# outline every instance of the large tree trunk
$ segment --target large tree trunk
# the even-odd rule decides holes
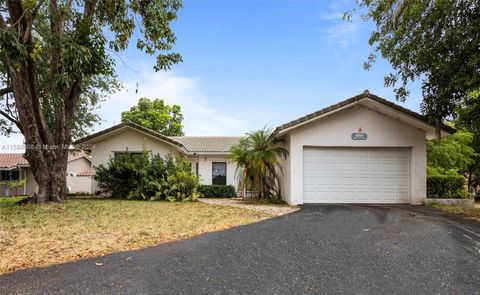
[[[38,192],[34,200],[38,203],[53,202],[57,202],[66,200],[67,189],[66,184],[68,150],[59,149],[55,151],[46,151],[42,154],[50,160],[45,162],[35,160],[38,159],[35,153],[31,153],[27,149],[25,156],[31,165],[32,172],[39,187]],[[39,165],[37,164],[43,162],[43,164]]]
[[[39,203],[54,201],[62,201],[66,199],[66,182],[68,155],[68,149],[70,145],[74,111],[78,103],[81,91],[81,79],[72,74],[68,82],[62,86],[57,86],[57,81],[63,72],[61,60],[62,49],[59,44],[52,47],[51,74],[50,79],[51,85],[50,94],[40,97],[37,66],[32,53],[34,47],[32,35],[32,20],[25,13],[21,1],[8,0],[8,9],[14,31],[17,33],[27,51],[25,55],[20,57],[16,56],[6,59],[8,74],[19,118],[13,122],[18,126],[25,138],[26,149],[25,156],[29,163],[39,188],[36,198],[31,199]],[[56,1],[52,0],[49,5],[51,16],[51,26],[52,34],[59,38],[64,34],[64,16],[58,9]],[[54,106],[51,111],[55,119],[53,127],[47,124],[42,104],[50,100]],[[0,27],[7,28],[5,23],[1,18]],[[90,0],[87,6],[91,6]]]

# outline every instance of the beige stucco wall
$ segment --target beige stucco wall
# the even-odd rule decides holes
[[[192,163],[192,172],[195,172],[195,163],[198,162],[199,164],[199,180],[201,184],[208,185],[212,185],[212,162],[227,162],[226,175],[226,179],[227,185],[232,185],[237,189],[238,182],[235,176],[237,166],[236,163],[229,163],[225,156],[211,155],[203,155],[196,158],[191,158],[187,159]]]
[[[38,193],[38,185],[35,180],[33,173],[30,168],[22,168],[26,170],[26,175],[27,179],[26,186],[26,194],[30,196],[35,195],[33,194]]]
[[[426,132],[359,105],[334,114],[291,131],[287,139],[286,146],[289,151],[288,161],[284,167],[284,171],[290,174],[283,177],[284,199],[288,204],[303,204],[303,147],[308,146],[345,147],[411,147],[410,203],[419,205],[426,196]],[[359,132],[359,128],[368,135],[368,140],[351,140],[351,133]]]
[[[67,174],[73,173],[76,174],[86,171],[90,171],[91,169],[91,162],[84,157],[81,157],[68,162],[67,167]]]
[[[282,198],[284,201],[290,204],[291,203],[290,196],[291,185],[290,157],[288,154],[286,158],[280,158],[280,166],[281,168],[279,173],[280,177],[280,181]],[[288,150],[286,151],[289,151],[290,142],[290,138],[289,134],[283,138],[283,143],[279,144]]]
[[[127,148],[131,152],[141,152],[144,148],[148,151],[157,154],[157,153],[162,155],[171,154],[175,156],[179,156],[179,151],[172,145],[161,141],[141,132],[135,131],[129,128],[126,128],[118,132],[113,133],[112,136],[108,137],[93,143],[94,147],[91,151],[92,163],[92,171],[95,172],[95,167],[101,164],[106,165],[110,157],[113,157],[114,152],[124,152]],[[91,192],[95,193],[98,189],[96,181],[92,179]]]
[[[84,157],[82,157],[68,162],[67,169],[67,188],[70,193],[74,193],[81,192],[91,193],[92,185],[92,177],[88,176],[84,176],[78,177],[76,175],[83,172],[87,171],[91,171],[91,162]]]
[[[67,188],[69,193],[78,193],[80,192],[91,193],[92,179],[90,176],[79,176],[75,177],[71,176],[67,176]]]

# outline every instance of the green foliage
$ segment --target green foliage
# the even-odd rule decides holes
[[[195,200],[198,196],[197,192],[198,182],[198,178],[191,174],[189,163],[181,158],[175,158],[170,155],[163,157],[158,154],[152,155],[148,152],[144,150],[140,155],[132,154],[127,151],[124,153],[108,160],[108,164],[96,167],[96,173],[94,177],[102,191],[110,197],[119,198],[124,198],[140,200]]]
[[[15,196],[19,195],[18,194],[17,192],[18,188],[19,188],[25,185],[27,180],[25,177],[24,179],[23,179],[16,181],[10,181],[6,182],[6,187],[7,185],[8,190],[12,192],[15,191]]]
[[[198,189],[198,191],[203,197],[210,198],[227,198],[234,197],[236,196],[235,187],[231,185],[200,185]]]
[[[480,90],[470,92],[469,99],[457,109],[457,113],[455,117],[455,125],[472,133],[473,133],[473,139],[471,145],[474,149],[477,155],[473,158],[473,162],[469,165],[467,173],[468,183],[470,190],[474,191],[476,186],[480,185]]]
[[[477,155],[471,146],[473,138],[473,134],[469,132],[459,131],[453,135],[440,140],[431,140],[427,142],[427,164],[431,169],[436,168],[438,173],[439,169],[446,171],[449,170],[454,170],[458,173],[463,173],[467,171],[469,166],[474,162],[474,159]]]
[[[427,167],[426,172],[427,170],[427,176],[432,176],[445,175],[456,176],[460,175],[456,169],[446,169],[432,166],[427,163]]]
[[[167,136],[183,136],[182,126],[183,116],[179,105],[166,105],[163,99],[159,99],[151,100],[147,98],[140,98],[138,104],[127,111],[122,112],[122,122],[130,121],[137,124]]]
[[[21,187],[26,184],[26,178],[16,181],[10,181],[6,182],[7,188],[10,190]]]
[[[153,182],[154,186],[156,187],[157,191],[154,197],[150,198],[150,200],[166,200],[171,202],[178,201],[195,201],[201,196],[197,191],[199,184],[198,177],[194,175],[189,171],[178,170],[173,174],[159,180]]]
[[[59,126],[68,128],[66,137],[70,138],[70,132],[75,137],[83,136],[86,128],[90,127],[100,119],[92,112],[107,95],[119,88],[119,84],[116,79],[114,56],[123,51],[133,42],[139,50],[151,55],[156,55],[155,71],[166,70],[183,60],[179,54],[171,51],[177,39],[170,27],[182,5],[180,0],[140,0],[96,1],[86,0],[70,1],[53,0],[49,1],[0,1],[0,89],[10,89],[0,94],[0,131],[6,133],[21,129],[19,125],[23,124],[25,114],[33,113],[34,110],[22,104],[23,111],[19,112],[15,101],[33,100],[33,105],[39,104],[52,137],[63,131]],[[30,88],[30,97],[24,97],[20,89]],[[70,123],[57,122],[66,118]],[[131,40],[135,33],[137,40]]]
[[[421,79],[423,96],[422,111],[433,121],[438,122],[454,113],[455,109],[466,100],[469,92],[477,90],[480,83],[480,51],[478,47],[480,40],[479,1],[422,0],[414,1],[390,0],[356,0],[358,8],[362,13],[362,18],[366,21],[372,20],[377,28],[371,33],[369,44],[385,59],[389,61],[394,71],[385,77],[385,83],[387,87],[401,85],[395,89],[397,99],[404,101],[408,96],[407,84],[416,79]],[[377,58],[373,52],[365,63],[364,68],[369,69]],[[348,12],[345,17],[350,20],[353,12]]]
[[[229,160],[237,163],[237,175],[239,179],[239,190],[248,193],[255,194],[260,198],[281,198],[280,179],[281,168],[279,162],[281,157],[286,157],[288,153],[286,149],[280,146],[278,141],[272,137],[272,130],[264,128],[247,134],[247,136],[241,139],[239,143],[230,150]]]
[[[468,198],[471,196],[464,190],[465,182],[465,178],[460,175],[431,175],[427,177],[427,198]]]

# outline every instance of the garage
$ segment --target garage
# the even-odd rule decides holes
[[[408,148],[340,148],[318,147],[305,147],[304,152],[303,193],[304,203],[410,203],[410,152]]]
[[[288,156],[282,160],[281,179],[282,198],[287,203],[293,205],[308,203],[333,203],[422,204],[426,196],[426,165],[427,147],[426,140],[446,136],[456,131],[451,127],[443,126],[438,130],[421,115],[373,94],[366,90],[363,93],[278,126],[274,132],[275,139],[288,151]]]

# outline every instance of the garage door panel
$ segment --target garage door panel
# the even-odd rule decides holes
[[[394,148],[304,148],[304,203],[313,203],[404,203],[409,201],[410,153],[408,149]]]

